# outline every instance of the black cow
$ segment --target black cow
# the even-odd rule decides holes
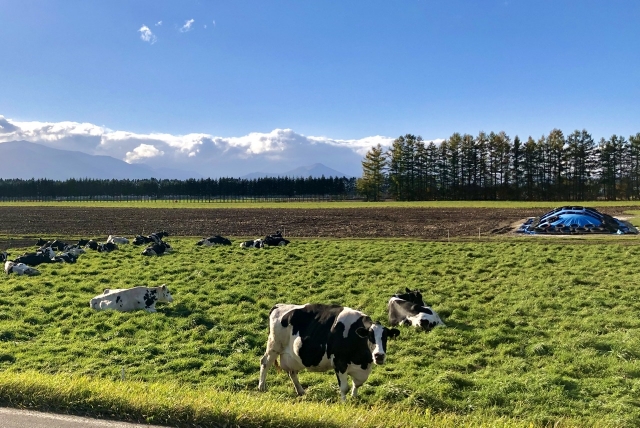
[[[53,263],[54,261],[55,253],[51,252],[52,253],[46,252],[26,253],[20,256],[13,260],[14,263],[22,263],[26,265],[32,266],[36,266],[40,264],[49,263]]]
[[[92,239],[86,242],[85,247],[95,251],[98,251],[99,243],[96,241]]]
[[[410,291],[407,287],[406,293],[393,295],[388,303],[388,315],[390,325],[411,325],[425,331],[429,331],[439,325],[444,325],[439,316],[432,308],[425,306],[421,293],[417,290]]]
[[[136,236],[133,241],[133,245],[141,245],[152,242],[153,241],[149,238],[141,235],[136,235]]]
[[[278,233],[274,235],[267,235],[263,240],[264,245],[269,246],[282,246],[286,245],[290,243],[290,241],[286,239],[281,236],[280,232],[276,232]]]
[[[110,252],[118,249],[117,245],[115,243],[111,242],[107,242],[105,243],[99,243],[97,248],[98,252]]]
[[[337,378],[343,402],[349,389],[347,376],[351,376],[353,381],[352,396],[357,396],[357,390],[367,379],[372,369],[372,363],[380,365],[385,363],[387,339],[397,337],[400,333],[398,329],[389,329],[373,321],[362,312],[346,307],[334,305],[312,304],[301,305],[277,304],[271,310],[269,317],[269,334],[266,351],[261,360],[259,390],[265,391],[267,371],[280,358],[280,366],[289,374],[298,395],[304,395],[304,390],[298,380],[298,372],[306,368],[312,371],[328,371],[334,368]]]
[[[80,239],[76,245],[79,247],[85,247],[87,245],[90,240],[86,239]]]
[[[3,263],[8,260],[8,255],[9,255],[5,250],[4,252],[0,252],[0,262]]]
[[[170,252],[172,251],[172,247],[167,243],[162,241],[159,243],[154,243],[149,246],[143,250],[142,255],[151,256],[155,255],[159,255]]]
[[[230,240],[219,235],[216,235],[208,238],[204,238],[196,243],[196,245],[200,246],[205,245],[203,246],[224,245],[231,245],[232,243]]]

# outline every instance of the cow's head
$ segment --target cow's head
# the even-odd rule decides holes
[[[369,348],[372,353],[373,360],[376,365],[380,365],[384,364],[386,357],[386,347],[388,339],[397,337],[400,335],[400,331],[395,328],[389,329],[383,326],[379,323],[374,323],[369,328],[361,327],[356,330],[356,333],[359,337],[368,339]]]
[[[207,238],[203,238],[203,239],[197,242],[196,245],[201,246],[203,245],[206,239]]]
[[[163,302],[172,302],[173,298],[166,285],[167,284],[164,284],[159,287],[158,297],[158,301]]]
[[[411,290],[407,287],[404,294],[395,294],[394,297],[407,301],[414,303],[421,306],[425,306],[421,292],[417,290]]]
[[[6,261],[8,257],[8,254],[5,250],[4,252],[0,252],[0,262],[4,262]]]
[[[6,261],[4,266],[4,270],[6,274],[8,274],[12,273],[12,269],[14,265],[14,262],[10,261]]]

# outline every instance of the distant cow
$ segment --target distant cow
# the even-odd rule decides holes
[[[204,238],[196,243],[196,245],[202,246],[202,245],[206,246],[221,245],[230,245],[232,244],[230,240],[219,235],[218,235],[213,236],[208,238]]]
[[[90,300],[90,308],[98,310],[112,309],[122,311],[130,311],[138,309],[144,309],[148,312],[156,312],[155,306],[156,302],[172,302],[173,298],[165,284],[157,287],[150,287],[140,286],[129,289],[116,289],[112,290],[108,289],[104,290],[103,294],[96,296]]]
[[[138,235],[134,238],[133,245],[141,245],[149,243],[160,243],[163,237],[169,236],[169,233],[165,231],[155,232],[147,236]]]
[[[98,252],[110,252],[118,249],[117,245],[115,243],[111,242],[105,242],[107,243],[102,243],[98,244]]]
[[[74,255],[69,252],[65,252],[55,256],[54,259],[55,262],[68,263],[75,263],[77,260],[77,256]]]
[[[168,243],[162,242],[158,243],[153,243],[143,250],[142,255],[148,256],[161,255],[173,251],[172,247]]]
[[[63,251],[67,244],[62,241],[55,239],[57,240],[49,241],[44,241],[43,239],[39,239],[36,244],[40,246],[39,251],[46,249],[44,248],[51,248],[55,251]]]
[[[240,245],[241,248],[263,248],[264,244],[262,239],[254,239],[256,240],[251,240],[243,242]]]
[[[390,325],[410,325],[425,331],[429,331],[439,325],[444,325],[439,316],[433,309],[424,305],[420,292],[416,290],[412,291],[407,288],[405,294],[398,294],[392,297],[388,303],[388,315]]]
[[[82,248],[77,245],[73,245],[65,247],[65,252],[71,254],[77,258],[80,255],[86,253],[86,251]]]
[[[129,242],[128,238],[110,235],[109,235],[106,242],[109,243],[111,242],[115,244],[128,244]]]
[[[85,247],[90,249],[96,251],[98,250],[99,244],[98,242],[92,239],[88,241],[87,242],[85,246]]]
[[[54,262],[55,253],[49,246],[43,250],[32,253],[26,253],[14,259],[13,262],[18,263],[22,263],[26,264],[30,266],[36,266],[40,264],[49,263]]]
[[[4,265],[4,270],[6,274],[16,273],[18,275],[35,276],[41,274],[38,270],[23,263],[18,263],[11,261],[6,261]]]
[[[87,245],[90,240],[86,239],[80,239],[76,245],[79,247],[85,247]]]
[[[400,333],[398,329],[389,329],[377,323],[373,323],[369,317],[360,311],[338,305],[307,304],[303,305],[277,304],[271,310],[269,317],[269,334],[265,353],[261,360],[259,390],[265,391],[267,371],[280,355],[280,365],[289,375],[299,396],[305,392],[298,379],[298,372],[306,368],[312,371],[327,371],[334,368],[337,378],[343,402],[349,389],[347,376],[351,376],[353,381],[352,396],[357,396],[357,390],[367,379],[372,369],[372,363],[380,365],[385,363],[387,339],[397,337]]]
[[[290,241],[285,239],[280,231],[277,231],[276,233],[268,235],[263,239],[263,242],[265,246],[282,246],[286,245],[290,243]]]

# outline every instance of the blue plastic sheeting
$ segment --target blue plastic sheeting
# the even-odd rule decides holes
[[[559,226],[580,227],[584,227],[588,225],[595,226],[599,226],[603,223],[598,219],[589,215],[583,214],[560,214],[558,220],[554,222],[550,222],[549,224],[557,227]]]
[[[537,218],[530,218],[518,228],[516,232],[528,234],[559,234],[610,233],[625,234],[630,233],[637,234],[638,232],[636,228],[609,215],[601,213],[592,208],[577,206],[565,206],[550,211]]]

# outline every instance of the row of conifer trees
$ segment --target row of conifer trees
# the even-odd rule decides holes
[[[371,201],[389,198],[400,200],[527,200],[569,201],[636,199],[640,198],[640,133],[627,138],[616,135],[596,142],[586,130],[576,131],[565,137],[561,130],[554,130],[536,140],[530,136],[525,142],[517,136],[512,139],[503,132],[487,134],[481,131],[477,136],[456,133],[439,144],[423,141],[421,137],[409,134],[397,138],[386,151],[379,145],[369,150],[362,162],[363,173],[357,184],[357,191]]]

